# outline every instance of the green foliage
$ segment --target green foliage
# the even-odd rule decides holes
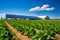
[[[55,39],[55,34],[58,33],[60,34],[60,20],[6,20],[19,31],[20,31],[25,35],[29,36],[29,37],[33,39],[31,40],[51,40]]]
[[[11,40],[11,37],[12,39],[9,29],[8,31],[6,24],[5,26],[5,22],[4,24],[2,20],[0,20],[0,40]]]

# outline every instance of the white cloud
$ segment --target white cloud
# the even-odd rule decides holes
[[[36,6],[38,7],[32,8],[28,11],[43,11],[44,10],[49,11],[54,10],[54,7],[49,8],[48,9],[49,5],[43,5],[42,7]]]
[[[48,10],[46,11],[54,10],[54,7],[50,8],[45,9]]]
[[[38,6],[34,8],[32,8],[28,11],[39,11],[40,9],[40,7]]]
[[[41,8],[41,10],[46,10],[48,6],[49,8],[49,5],[43,5]]]

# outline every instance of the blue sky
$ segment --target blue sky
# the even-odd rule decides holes
[[[56,17],[60,18],[60,0],[0,0],[0,13],[3,14],[1,13],[8,14],[16,14],[25,15],[38,16],[42,16],[47,15],[51,18],[58,18]],[[39,11],[32,12],[28,11],[32,8],[37,7],[37,6],[42,7],[44,5],[49,5],[49,7],[54,7],[54,10],[48,11]]]

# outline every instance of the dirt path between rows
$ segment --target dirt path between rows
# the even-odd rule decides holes
[[[19,40],[32,40],[26,36],[21,34],[22,33],[18,31],[6,21],[4,21],[7,26],[16,36],[17,38],[18,36]]]

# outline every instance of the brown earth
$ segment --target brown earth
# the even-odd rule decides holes
[[[30,40],[32,39],[28,38],[28,36],[22,35],[22,33],[18,31],[6,21],[4,21],[7,26],[16,36],[17,38],[18,36],[19,40]]]
[[[60,34],[56,34],[56,40],[60,40]]]

